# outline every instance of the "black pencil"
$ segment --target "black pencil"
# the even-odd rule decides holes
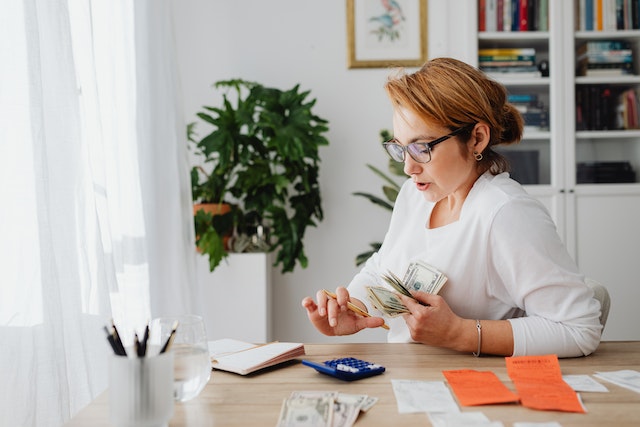
[[[116,345],[119,349],[119,354],[127,357],[127,353],[121,340],[120,336],[116,327],[112,319],[112,322],[113,334]]]
[[[164,353],[166,351],[171,347],[178,325],[178,321],[175,321],[173,325],[172,330],[167,340],[160,351],[160,353]]]
[[[115,354],[116,355],[121,355],[112,333],[109,330],[107,326],[105,326],[104,329],[107,335],[107,339]]]
[[[147,345],[149,337],[149,324],[147,323],[143,337],[142,341],[139,346],[141,346],[139,356],[141,357],[145,357],[147,351],[148,345]]]

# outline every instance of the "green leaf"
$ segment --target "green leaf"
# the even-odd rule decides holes
[[[390,186],[397,189],[398,190],[400,189],[400,185],[398,184],[391,178],[379,169],[374,166],[370,164],[365,165],[377,175],[390,184]]]
[[[375,253],[379,250],[382,244],[381,242],[375,242],[369,244],[372,249],[361,253],[356,256],[355,262],[356,266],[359,266],[363,264]]]
[[[228,252],[225,250],[223,241],[219,234],[212,228],[206,231],[199,239],[197,243],[198,248],[200,249],[202,253],[208,255],[209,259],[209,266],[211,272],[219,265],[222,260],[228,256]]]
[[[368,199],[373,203],[391,211],[393,210],[393,205],[382,199],[374,195],[368,193],[358,192],[354,192],[353,195],[360,196],[364,197]]]

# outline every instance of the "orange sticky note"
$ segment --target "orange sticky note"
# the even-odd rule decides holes
[[[490,404],[518,402],[520,398],[505,386],[493,372],[489,371],[463,370],[450,370],[448,371],[442,371],[444,375],[461,405],[466,406],[472,406]]]
[[[553,410],[582,413],[586,412],[576,392],[563,380],[557,355],[546,355],[544,356],[532,356],[506,357],[507,372],[514,383],[523,405],[532,409],[547,410]]]

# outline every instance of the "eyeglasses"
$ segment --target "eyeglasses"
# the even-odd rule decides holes
[[[470,125],[463,126],[444,136],[429,142],[414,142],[405,146],[392,140],[383,143],[384,148],[393,160],[399,162],[405,162],[405,152],[409,153],[412,159],[420,163],[428,163],[431,159],[431,151],[434,146],[466,130],[475,125],[476,124],[468,124]]]

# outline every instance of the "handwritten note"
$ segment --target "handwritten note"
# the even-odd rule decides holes
[[[519,396],[510,391],[499,379],[496,374],[490,371],[462,370],[450,370],[448,371],[442,371],[444,375],[461,405],[466,406],[470,406],[503,403],[519,402]]]
[[[515,385],[523,405],[533,409],[585,413],[585,409],[575,391],[563,380],[557,355],[547,355],[545,356],[532,356],[506,357],[507,372]]]

